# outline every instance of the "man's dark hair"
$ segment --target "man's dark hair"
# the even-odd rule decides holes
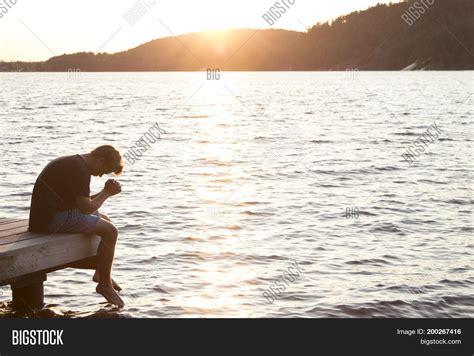
[[[121,155],[118,150],[116,150],[113,146],[109,145],[104,145],[96,148],[90,153],[95,157],[104,159],[104,163],[108,169],[109,173],[114,173],[115,175],[119,175],[122,173],[124,165]]]

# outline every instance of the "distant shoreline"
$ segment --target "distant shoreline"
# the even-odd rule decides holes
[[[127,50],[115,53],[104,53],[85,52],[57,55],[45,61],[30,62],[22,61],[0,61],[1,72],[173,72],[195,72],[208,69],[226,72],[329,71],[395,71],[404,70],[457,71],[474,70],[474,45],[471,35],[474,31],[474,23],[471,18],[472,0],[438,0],[417,17],[407,20],[407,12],[411,10],[409,2],[381,4],[363,11],[357,11],[326,23],[318,23],[304,32],[275,29],[231,29],[224,31],[201,32],[156,39]]]

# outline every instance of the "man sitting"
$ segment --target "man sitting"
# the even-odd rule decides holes
[[[124,165],[121,155],[113,146],[106,145],[98,147],[89,153],[61,157],[54,160],[45,167],[38,177],[34,186],[31,202],[29,222],[29,230],[35,232],[96,234],[102,238],[98,247],[96,269],[93,280],[98,283],[96,291],[102,295],[111,303],[116,305],[120,308],[124,306],[124,303],[116,291],[122,290],[111,278],[111,273],[118,233],[117,229],[106,215],[101,214],[97,211],[108,198],[121,192],[121,186],[118,181],[111,179],[106,182],[103,190],[97,194],[90,196],[90,185],[91,175],[100,177],[104,174],[121,174]]]

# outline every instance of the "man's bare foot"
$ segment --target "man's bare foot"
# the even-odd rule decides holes
[[[95,271],[95,272],[92,279],[94,282],[99,283],[100,281],[100,275],[98,271]],[[111,281],[113,288],[114,289],[119,292],[123,289],[112,279],[111,280]]]
[[[100,282],[99,283],[96,288],[96,292],[102,295],[108,302],[117,306],[120,308],[124,307],[125,304],[118,294],[117,294],[110,283],[107,287],[107,285]]]

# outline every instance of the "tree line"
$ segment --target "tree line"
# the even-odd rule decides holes
[[[179,40],[173,37],[157,39],[128,50],[112,54],[85,52],[55,56],[44,62],[0,62],[0,71],[66,71],[70,70],[93,71],[194,71],[216,68],[228,71],[334,70],[358,69],[363,70],[401,70],[413,64],[416,69],[447,70],[474,69],[473,48],[474,31],[473,10],[474,0],[420,0],[378,5],[363,11],[357,11],[328,22],[316,24],[305,32],[290,31],[277,29],[259,30],[246,29],[204,32],[179,36]],[[420,10],[420,4],[424,4],[424,12]]]

